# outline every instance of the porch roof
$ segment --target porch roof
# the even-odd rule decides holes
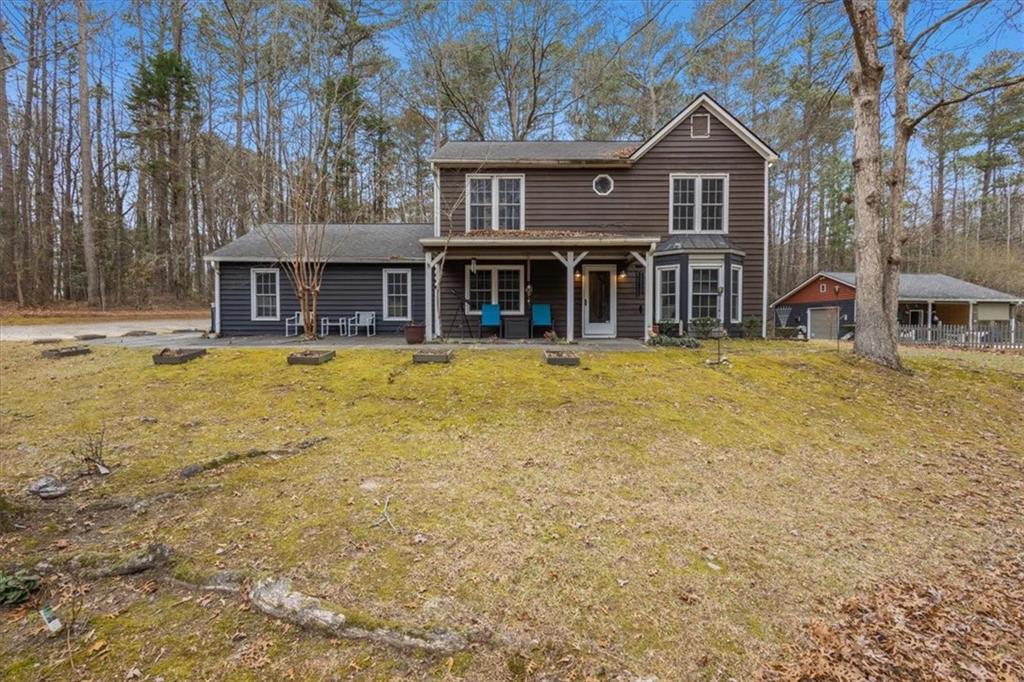
[[[548,230],[535,229],[533,230],[473,230],[448,237],[431,237],[420,239],[421,245],[426,248],[461,247],[524,247],[591,247],[612,246],[636,248],[641,247],[653,248],[660,238],[655,235],[629,235],[588,231]]]

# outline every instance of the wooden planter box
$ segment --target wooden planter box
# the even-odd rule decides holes
[[[87,354],[91,353],[91,349],[84,346],[71,346],[67,347],[51,349],[42,351],[42,357],[47,358],[56,359]]]
[[[75,338],[77,340],[91,340],[102,339],[106,338],[106,335],[100,334],[87,333],[85,334],[76,335]]]
[[[206,354],[206,349],[178,349],[166,348],[152,356],[154,364],[159,365],[170,365],[183,364]]]
[[[323,364],[335,358],[335,351],[307,350],[291,353],[288,357],[287,361],[289,365],[318,365]]]
[[[544,350],[544,356],[545,362],[550,365],[567,366],[579,366],[580,362],[580,357],[576,352],[568,351]]]
[[[136,337],[140,337],[156,335],[156,332],[151,331],[147,330],[132,330],[122,334],[122,337],[127,338]]]
[[[453,356],[453,349],[442,349],[440,350],[421,350],[413,353],[413,364],[434,363],[450,363]]]
[[[40,339],[36,339],[32,341],[32,345],[44,345],[48,344],[59,343],[62,339],[54,338],[42,338]]]

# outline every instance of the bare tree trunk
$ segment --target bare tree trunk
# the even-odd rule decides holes
[[[80,152],[82,171],[82,183],[81,202],[84,256],[87,279],[87,299],[90,306],[98,306],[100,302],[99,276],[96,258],[95,239],[92,217],[92,171],[88,71],[87,15],[84,0],[76,0],[78,23],[79,112]]]
[[[888,266],[883,247],[882,223],[885,206],[882,182],[882,159],[880,125],[880,101],[883,70],[878,48],[878,19],[874,0],[843,0],[853,32],[855,64],[850,79],[853,104],[854,142],[854,254],[856,263],[857,285],[856,289],[857,325],[854,347],[857,354],[884,366],[896,369],[901,368],[893,325],[886,299]]]

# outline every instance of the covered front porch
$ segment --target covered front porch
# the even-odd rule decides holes
[[[599,339],[646,339],[652,324],[652,278],[645,275],[653,266],[653,249],[658,239],[649,237],[533,234],[519,231],[513,235],[465,235],[420,240],[425,250],[425,275],[427,283],[427,334],[430,339],[477,339],[495,337],[508,340],[541,338],[546,333],[568,341]]]
[[[899,339],[902,343],[919,344],[934,344],[983,347],[1004,345],[1015,348],[1022,341],[1016,319],[1016,305],[1012,302],[960,300],[951,301],[935,300],[901,300],[898,304]]]

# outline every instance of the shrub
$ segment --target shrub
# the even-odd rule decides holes
[[[752,315],[744,318],[742,322],[742,333],[745,338],[752,338],[759,337],[761,333],[762,321],[760,316]]]
[[[701,345],[700,341],[695,338],[687,336],[671,336],[661,334],[651,337],[648,343],[651,345],[671,347],[694,348],[699,348]]]
[[[680,326],[678,321],[670,320],[661,320],[657,322],[659,329],[659,334],[665,336],[676,338],[680,336]]]
[[[700,318],[695,318],[690,321],[690,330],[692,335],[700,339],[705,339],[710,337],[712,331],[721,327],[721,322],[717,318],[709,317],[702,317]]]
[[[796,338],[798,331],[802,328],[798,327],[777,327],[775,330],[776,337],[782,339],[791,339]]]
[[[28,573],[22,569],[12,574],[0,573],[0,605],[14,605],[26,601],[39,586],[39,577]]]

